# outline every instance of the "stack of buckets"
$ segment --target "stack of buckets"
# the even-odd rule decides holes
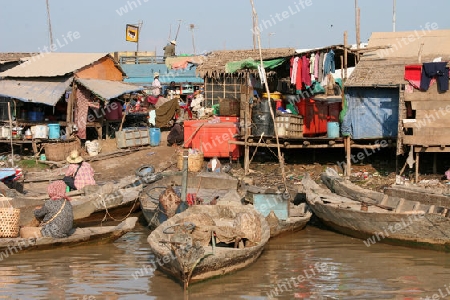
[[[48,124],[49,131],[48,132],[48,138],[51,139],[59,139],[60,137],[60,125],[58,124]]]
[[[151,128],[149,129],[150,139],[150,145],[154,147],[160,145],[161,137],[161,135],[160,128]]]

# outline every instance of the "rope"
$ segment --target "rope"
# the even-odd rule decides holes
[[[133,205],[131,209],[125,217],[119,220],[114,218],[109,212],[107,206],[106,207],[106,202],[102,199],[101,203],[103,203],[105,210],[105,215],[101,221],[100,225],[102,226],[102,223],[108,219],[107,217],[111,218],[114,221],[121,222],[128,218],[134,210],[137,200],[138,199],[139,199],[141,191],[137,197],[135,199]]]

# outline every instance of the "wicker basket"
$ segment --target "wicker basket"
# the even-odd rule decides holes
[[[70,142],[66,142],[48,143],[44,144],[44,150],[46,155],[46,159],[50,161],[62,161],[66,159],[70,154],[73,150],[77,150],[81,153],[81,145],[79,141],[75,140]]]
[[[0,200],[0,238],[15,238],[19,236],[19,229],[20,209],[16,209],[11,206],[10,202],[11,198],[5,197],[1,197]]]
[[[199,153],[195,154],[189,154],[188,157],[188,171],[193,172],[200,172],[203,168],[204,158],[204,154],[202,153]],[[181,151],[178,156],[177,166],[179,170],[183,170],[183,154]]]

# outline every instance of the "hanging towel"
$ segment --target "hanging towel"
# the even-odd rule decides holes
[[[405,68],[405,72],[404,79],[409,82],[412,86],[418,89],[420,88],[421,77],[422,69],[422,65],[406,65]]]
[[[297,57],[298,61],[297,67],[297,71],[295,84],[296,86],[296,90],[302,90],[303,85],[302,84],[302,61],[301,59]]]
[[[320,54],[318,51],[315,56],[314,63],[314,77],[315,79],[313,80],[317,81],[319,76],[319,68]]]
[[[323,80],[324,61],[326,58],[326,53],[322,53],[320,56],[319,67],[319,74],[318,78],[319,80],[317,81],[322,82]]]
[[[299,59],[300,58],[296,57],[293,60],[292,67],[291,80],[291,84],[296,84],[296,80],[298,75],[297,73],[298,69],[298,65]]]
[[[306,56],[302,56],[302,81],[307,87],[311,86],[310,66],[310,60]]]

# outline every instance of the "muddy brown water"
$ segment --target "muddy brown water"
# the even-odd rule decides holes
[[[343,299],[419,299],[436,295],[441,299],[450,294],[450,255],[445,253],[392,246],[379,243],[367,247],[362,240],[355,239],[313,226],[307,226],[305,230],[270,240],[258,261],[247,268],[229,275],[192,285],[187,293],[183,292],[182,287],[159,271],[152,268],[153,256],[146,241],[150,231],[139,223],[137,228],[112,244],[40,251],[21,252],[1,256],[0,269],[0,299],[224,299]]]

